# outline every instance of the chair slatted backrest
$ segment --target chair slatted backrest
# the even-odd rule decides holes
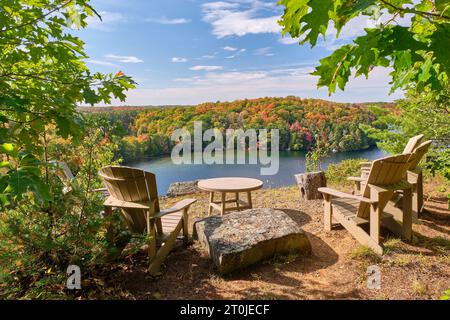
[[[413,152],[420,144],[424,136],[423,134],[420,134],[409,139],[409,140],[403,152],[403,154],[413,153]]]
[[[102,178],[111,196],[118,200],[132,202],[155,202],[155,212],[151,213],[152,214],[160,212],[156,180],[155,174],[134,168],[118,166],[110,166],[102,168],[99,172],[99,174]],[[142,209],[128,209],[122,209],[123,217],[130,228],[136,232],[143,232],[146,228],[146,220]]]
[[[408,142],[405,147],[402,154],[409,154],[413,153],[416,148],[418,148],[418,147],[424,136],[423,134],[419,134],[421,135],[417,135],[409,139]],[[362,172],[361,176],[367,179],[368,173],[366,170],[362,170]],[[415,167],[410,169],[415,169]]]
[[[75,177],[72,172],[68,166],[66,162],[54,160],[52,160],[48,163],[55,165],[59,171],[64,175],[60,177],[64,180],[71,181],[75,178]]]
[[[384,186],[382,185],[390,185],[398,183],[404,180],[406,172],[409,167],[412,160],[412,154],[402,154],[400,155],[392,156],[376,160],[372,164],[367,180],[367,183],[364,188],[362,195],[367,198],[370,198],[370,189],[369,184]],[[359,206],[357,216],[363,218],[368,218],[370,215],[370,205],[362,202]],[[378,203],[378,206],[384,207],[392,194],[386,197],[386,203]],[[393,193],[395,190],[389,191]]]
[[[419,164],[420,162],[428,151],[430,149],[432,142],[433,141],[429,140],[425,142],[424,142],[421,144],[414,150],[413,155],[414,158],[412,159],[410,167],[409,166],[408,170],[415,170]]]

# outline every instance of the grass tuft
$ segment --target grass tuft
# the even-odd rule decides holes
[[[427,294],[428,289],[426,284],[420,281],[416,280],[415,282],[414,280],[412,287],[413,287],[413,291],[415,295],[422,296]]]
[[[382,258],[377,254],[370,248],[366,246],[361,245],[357,247],[357,248],[350,252],[349,256],[351,259],[360,260],[367,260],[373,262],[379,262]]]
[[[383,244],[385,250],[385,254],[402,252],[401,251],[401,246],[402,242],[401,239],[397,238],[388,238]]]

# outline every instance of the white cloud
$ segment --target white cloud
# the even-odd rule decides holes
[[[102,19],[98,18],[96,15],[87,17],[86,19],[87,25],[88,23],[87,28],[89,28],[102,31],[109,31],[113,30],[112,24],[113,25],[115,25],[119,23],[126,22],[126,19],[124,15],[120,13],[105,11],[100,11],[99,14],[100,15]]]
[[[149,18],[144,20],[147,22],[156,23],[160,24],[169,25],[174,25],[190,23],[191,21],[191,20],[183,18],[181,18],[169,19],[165,17],[160,17],[162,18]]]
[[[233,72],[212,73],[208,73],[203,76],[196,76],[188,78],[178,78],[173,81],[178,82],[182,82],[189,83],[192,85],[201,85],[205,86],[217,84],[237,84],[252,80],[261,79],[267,77],[269,73],[264,71],[244,72],[233,71]]]
[[[227,46],[223,47],[223,50],[230,51],[231,51],[233,52],[238,50],[238,48]]]
[[[104,56],[106,57],[106,58],[111,60],[120,62],[125,63],[141,63],[144,61],[134,56],[121,56],[112,54],[108,54]]]
[[[207,3],[202,6],[204,9],[213,10],[219,10],[236,9],[240,6],[239,5],[238,3],[234,3],[219,1],[217,2],[213,2]]]
[[[235,52],[233,55],[231,55],[224,58],[228,59],[233,59],[241,55],[248,50],[244,49],[239,49],[239,50],[237,48],[235,49],[239,51]]]
[[[288,35],[279,39],[279,42],[286,45],[297,44],[301,41],[300,40],[299,38],[293,38]]]
[[[188,61],[186,58],[180,57],[174,57],[170,60],[174,63],[184,63]]]
[[[215,55],[204,55],[199,59],[214,59],[215,57]]]
[[[217,38],[221,38],[229,36],[243,36],[247,34],[272,33],[278,33],[282,30],[277,21],[280,19],[280,15],[274,15],[274,3],[266,3],[256,0],[249,0],[247,1],[223,2],[211,2],[202,5],[203,16],[203,20],[211,24],[213,28],[212,32]],[[262,14],[270,7],[270,17]]]
[[[388,73],[392,70],[381,68],[374,68],[368,80],[364,78],[351,79],[344,93],[340,91],[329,97],[326,88],[316,89],[317,77],[310,76],[311,67],[294,68],[277,69],[266,71],[241,71],[210,73],[196,77],[176,79],[175,82],[179,85],[158,89],[150,89],[140,88],[128,92],[128,98],[126,102],[113,101],[113,104],[130,105],[154,105],[195,104],[208,101],[223,101],[248,98],[255,98],[269,96],[284,96],[293,95],[305,98],[317,98],[343,102],[391,101],[403,97],[399,91],[388,97],[390,78]]]
[[[221,66],[206,66],[198,65],[196,66],[191,67],[188,69],[195,71],[210,71],[221,70],[224,68]]]
[[[271,56],[275,55],[271,52],[272,48],[273,47],[261,47],[263,48],[259,48],[255,50],[254,50],[253,54],[255,55],[262,56]]]
[[[119,68],[119,66],[113,63],[106,61],[91,59],[87,60],[86,59],[86,63],[94,64],[99,65],[106,66],[110,67]]]

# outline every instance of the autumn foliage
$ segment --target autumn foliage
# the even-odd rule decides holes
[[[192,132],[194,121],[202,121],[203,129],[216,128],[224,133],[226,129],[280,129],[280,149],[285,150],[308,150],[316,145],[319,139],[336,152],[367,149],[376,143],[359,128],[359,124],[369,124],[376,120],[376,116],[366,104],[344,104],[314,99],[301,99],[293,96],[285,98],[267,98],[238,100],[231,102],[204,103],[196,106],[164,107],[154,107],[150,108],[138,107],[114,107],[103,110],[99,108],[82,109],[93,116],[105,118],[114,134],[119,137],[120,154],[127,162],[145,157],[152,157],[164,155],[169,153],[174,143],[170,138],[174,130],[183,127]]]

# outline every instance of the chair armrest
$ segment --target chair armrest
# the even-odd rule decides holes
[[[364,182],[368,179],[365,178],[359,177],[349,177],[346,179],[350,181],[360,182]]]
[[[367,167],[372,165],[372,162],[360,162],[360,165],[363,167]]]
[[[159,218],[168,214],[175,213],[183,210],[190,207],[193,203],[197,202],[197,199],[187,198],[189,199],[185,199],[175,204],[175,205],[168,209],[164,210],[162,210],[158,213],[152,216],[152,218]]]
[[[326,188],[320,188],[317,190],[323,194],[326,194],[334,197],[341,198],[353,199],[366,203],[371,204],[375,204],[379,201],[376,201],[360,196],[353,195],[342,192],[334,189],[328,188],[324,187]]]
[[[140,209],[149,210],[154,206],[156,199],[152,201],[142,202],[131,202],[120,200],[117,199],[111,196],[109,196],[104,202],[104,206],[119,208]]]
[[[416,170],[408,170],[407,173],[407,181],[412,184],[415,185],[417,184],[422,173],[422,170],[419,168],[414,169]]]
[[[94,192],[102,193],[106,195],[109,195],[108,189],[106,188],[99,188],[91,190]]]

